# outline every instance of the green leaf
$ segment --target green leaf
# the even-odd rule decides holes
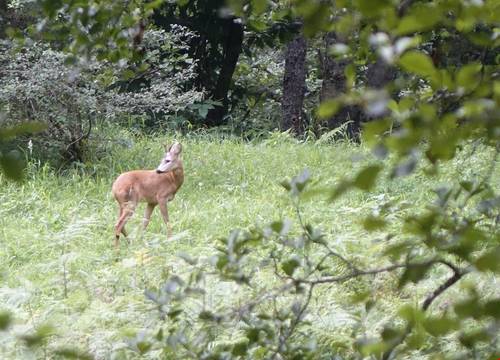
[[[288,276],[292,276],[297,267],[299,267],[300,263],[298,259],[296,258],[291,258],[281,263],[281,266],[283,270]]]
[[[459,323],[457,320],[446,317],[428,317],[423,321],[423,325],[426,331],[433,336],[438,337],[442,336],[446,334],[459,328]]]
[[[373,145],[377,141],[379,140],[380,136],[384,134],[388,130],[389,130],[393,122],[389,119],[380,119],[382,120],[377,120],[366,122],[362,124],[363,128],[362,136],[364,141],[366,141],[369,145]]]
[[[62,6],[62,1],[60,0],[44,0],[42,3],[42,9],[44,10],[45,14],[49,16],[50,17],[54,17],[57,13],[57,12]]]
[[[247,21],[247,25],[252,29],[258,32],[264,31],[268,26],[265,22],[259,19],[251,19]]]
[[[198,109],[198,115],[199,113],[200,117],[205,118],[207,116],[208,112],[211,107],[212,106],[201,105]]]
[[[340,109],[341,105],[339,101],[332,99],[328,99],[330,100],[323,101],[318,108],[317,113],[318,117],[322,119],[327,119],[333,117]]]
[[[205,310],[201,312],[200,312],[198,317],[199,317],[200,320],[211,321],[215,320],[215,316],[211,311]]]
[[[430,268],[431,266],[428,264],[418,264],[420,265],[415,265],[409,266],[405,269],[399,281],[398,287],[401,288],[407,283],[410,282],[416,283],[423,279],[426,274]]]
[[[35,333],[22,335],[20,337],[25,343],[27,347],[34,347],[42,344],[43,341],[48,337],[54,334],[54,331],[52,327],[48,325],[42,325],[36,329]]]
[[[291,189],[291,185],[289,181],[288,180],[284,180],[280,182],[280,185],[284,188],[285,188],[286,191],[290,191]]]
[[[218,270],[222,270],[229,262],[229,259],[227,255],[219,255],[217,259],[216,266]]]
[[[360,11],[363,15],[367,17],[371,17],[379,15],[384,9],[391,5],[391,0],[355,0],[354,4]]]
[[[165,1],[166,0],[154,0],[149,2],[144,5],[144,9],[146,12],[155,10],[156,9],[162,5]]]
[[[480,72],[482,68],[482,65],[478,63],[471,63],[473,64],[468,64],[462,67],[459,71],[456,78],[457,86],[461,87],[468,91],[473,90],[477,86],[481,79],[480,76]]]
[[[244,356],[247,354],[248,348],[248,342],[246,341],[241,341],[241,342],[234,344],[232,350],[232,355],[237,356]]]
[[[354,186],[364,191],[370,190],[375,184],[378,175],[382,169],[382,167],[378,165],[373,165],[364,168],[357,174],[353,182]]]
[[[454,306],[454,310],[457,315],[461,318],[466,318],[470,317],[477,318],[479,317],[481,312],[480,310],[479,303],[477,298],[471,298],[466,300],[465,300],[455,304]]]
[[[379,359],[383,352],[385,352],[389,347],[389,345],[382,341],[378,341],[375,339],[368,339],[364,338],[362,339],[358,339],[355,344],[355,347],[359,349],[359,351],[366,357],[372,355]]]
[[[259,339],[260,328],[250,328],[246,330],[245,334],[248,339],[250,344],[252,344],[258,341]]]
[[[491,339],[488,333],[485,329],[476,329],[478,330],[473,330],[461,335],[459,338],[460,342],[465,346],[469,348],[470,348],[474,347],[476,343],[481,342],[487,342]]]
[[[382,217],[370,215],[366,217],[363,221],[363,226],[365,230],[370,231],[374,231],[383,229],[387,224],[387,223]]]
[[[24,122],[21,124],[14,126],[0,129],[0,140],[10,140],[18,136],[22,135],[26,135],[36,133],[45,130],[47,127],[47,125],[41,122],[35,121],[31,121],[27,122]]]
[[[350,299],[350,302],[354,304],[366,301],[372,294],[372,291],[370,290],[362,290],[364,291],[359,291],[353,294]]]
[[[273,231],[277,233],[280,233],[284,226],[284,223],[281,221],[274,221],[276,222],[272,222],[270,226]]]
[[[0,331],[3,331],[7,329],[10,325],[12,321],[12,317],[11,317],[10,313],[6,312],[0,312]]]
[[[136,343],[136,346],[138,350],[141,355],[146,353],[151,349],[152,345],[150,342],[144,341],[140,341]]]
[[[184,311],[180,308],[172,308],[167,314],[168,317],[172,319],[175,319]]]
[[[16,150],[12,150],[6,154],[0,154],[0,165],[6,177],[12,180],[19,181],[23,180],[23,171],[25,167],[25,161],[21,156],[20,152]]]
[[[500,298],[498,298],[491,300],[487,301],[484,305],[484,311],[485,315],[494,317],[496,320],[500,319]]]
[[[356,67],[355,65],[351,63],[352,64],[347,65],[344,71],[344,72],[346,79],[346,87],[349,89],[353,88],[355,86],[356,80]]]
[[[477,259],[474,263],[476,268],[481,271],[487,271],[500,272],[500,246],[498,246],[493,249],[488,251]]]
[[[410,324],[412,325],[419,324],[424,320],[424,312],[420,309],[410,305],[403,305],[398,311],[399,316],[405,320]]]
[[[411,349],[420,350],[424,344],[428,336],[421,326],[416,326],[413,330],[410,335],[406,338],[406,343],[409,349]]]
[[[436,75],[436,69],[430,57],[422,52],[414,50],[406,52],[400,59],[399,63],[402,68],[406,71],[424,77],[432,77]]]
[[[251,0],[252,10],[253,14],[259,15],[264,12],[267,8],[268,6],[268,0]]]
[[[66,347],[58,349],[57,348],[54,352],[55,355],[58,355],[62,357],[68,359],[87,360],[91,360],[95,359],[92,356],[77,349]]]
[[[350,189],[353,186],[351,182],[347,181],[342,181],[340,184],[335,187],[331,193],[330,198],[329,196],[329,201],[333,201]]]
[[[418,4],[411,9],[408,14],[401,19],[395,31],[396,35],[403,35],[426,30],[431,29],[437,23],[441,20],[442,14],[438,10],[435,5],[431,3],[432,4]]]
[[[400,337],[401,339],[402,334],[401,330],[392,327],[386,326],[385,326],[381,334],[383,340],[387,343],[395,343],[397,342]]]

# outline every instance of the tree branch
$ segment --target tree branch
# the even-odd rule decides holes
[[[465,275],[471,271],[469,269],[465,269],[461,270],[454,265],[448,262],[443,260],[437,261],[449,267],[453,270],[454,274],[446,281],[437,288],[430,294],[426,298],[422,304],[422,309],[424,312],[428,309],[435,299],[461,279]],[[384,360],[388,360],[391,356],[396,347],[401,344],[412,331],[412,326],[408,324],[405,331],[398,340],[398,341],[391,346],[391,348],[384,353],[382,359]]]

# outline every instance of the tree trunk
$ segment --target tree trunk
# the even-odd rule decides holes
[[[226,27],[226,35],[223,47],[223,60],[215,88],[214,89],[211,94],[213,100],[220,101],[222,105],[210,110],[207,116],[207,125],[212,126],[221,125],[228,110],[229,103],[228,94],[230,88],[232,77],[236,67],[239,56],[242,50],[244,31],[242,23],[237,19],[228,19]]]
[[[6,0],[0,0],[0,39],[5,38],[5,31],[8,25],[7,17],[8,7],[8,1]]]
[[[395,78],[395,68],[384,61],[382,59],[378,58],[376,62],[371,64],[368,66],[366,75],[367,79],[367,86],[371,88],[381,89]]]
[[[324,37],[324,52],[319,54],[320,60],[320,69],[322,77],[322,86],[320,92],[320,101],[322,102],[326,100],[336,98],[346,90],[346,82],[345,69],[349,64],[349,60],[345,59],[335,59],[328,54],[330,48],[339,41],[338,36],[333,32],[329,32]],[[341,126],[347,122],[351,122],[347,126],[347,132],[350,137],[356,137],[360,130],[360,122],[361,112],[358,106],[345,106],[333,116],[327,120],[328,128],[331,129]]]
[[[288,44],[285,55],[285,67],[283,85],[282,108],[282,116],[281,129],[286,130],[290,129],[293,134],[298,135],[304,133],[303,105],[306,88],[306,60],[307,44],[306,40],[302,35],[298,35]]]

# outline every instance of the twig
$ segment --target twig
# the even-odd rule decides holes
[[[434,300],[450,287],[460,280],[463,276],[469,272],[468,270],[460,271],[459,269],[455,269],[457,270],[454,270],[454,275],[451,277],[445,282],[433,291],[425,300],[422,305],[422,309],[423,311],[427,310]]]
[[[315,285],[311,284],[309,288],[306,300],[297,313],[290,326],[285,336],[281,337],[278,346],[271,359],[275,359],[276,357],[282,349],[283,346],[286,342],[291,336],[294,332],[297,326],[300,322],[304,313],[307,309],[310,303],[312,297],[313,291]]]
[[[350,269],[354,271],[358,271],[354,264],[345,258],[340,254],[331,249],[325,242],[320,242],[319,244],[326,248],[329,253],[328,255],[330,255],[336,257],[346,264]],[[303,221],[301,211],[300,212],[299,200],[297,200],[296,204],[295,204],[297,216],[300,225],[303,231],[306,235],[309,240],[312,241],[311,235],[309,233]],[[320,264],[319,263],[316,267],[315,271],[316,271],[318,267]],[[320,262],[322,262],[326,259],[324,259]]]
[[[426,298],[422,304],[422,311],[426,311],[437,297],[441,295],[445,291],[452,286],[457,282],[465,275],[470,272],[470,269],[461,270],[454,265],[448,262],[443,260],[437,261],[449,267],[453,270],[453,276],[451,277],[437,288],[429,295]],[[412,327],[409,323],[404,332],[401,336],[383,355],[382,360],[388,360],[391,356],[396,347],[400,345],[412,331]]]

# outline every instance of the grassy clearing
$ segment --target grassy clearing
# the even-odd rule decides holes
[[[147,232],[139,232],[143,205],[128,224],[130,244],[123,241],[119,256],[113,249],[113,227],[117,214],[117,205],[110,192],[111,183],[120,172],[138,168],[154,168],[161,157],[163,137],[135,137],[125,132],[120,135],[128,146],[113,145],[85,170],[75,169],[59,176],[49,169],[31,164],[28,180],[20,186],[0,180],[0,258],[1,270],[0,307],[14,312],[17,322],[14,331],[22,331],[47,322],[55,326],[56,334],[51,337],[49,346],[70,344],[88,350],[98,359],[106,359],[116,354],[134,359],[134,354],[126,351],[125,337],[141,329],[154,329],[158,316],[144,296],[144,288],[158,286],[169,272],[182,273],[187,265],[175,255],[182,252],[195,256],[211,256],[216,240],[234,228],[263,227],[271,221],[283,218],[295,219],[295,208],[278,182],[308,168],[319,186],[331,187],[344,177],[350,176],[373,158],[365,148],[347,143],[328,145],[294,142],[282,136],[275,136],[264,142],[255,144],[229,139],[203,138],[183,138],[186,181],[169,208],[175,236],[167,241],[166,229],[156,208]],[[439,184],[448,182],[459,174],[467,177],[482,173],[491,157],[489,151],[466,149],[436,177],[429,178],[421,172],[392,182],[383,180],[371,194],[350,192],[331,205],[318,196],[301,205],[306,221],[320,226],[327,234],[332,247],[366,267],[380,264],[379,256],[385,245],[384,234],[365,232],[358,220],[388,200],[398,200],[410,206],[423,204],[433,198],[432,189]],[[436,270],[418,291],[410,286],[400,295],[388,283],[389,275],[349,284],[342,288],[325,286],[319,290],[310,315],[315,324],[313,330],[327,347],[351,346],[348,340],[354,318],[365,317],[366,331],[375,331],[392,315],[397,306],[405,302],[417,302],[442,279],[443,273]],[[369,286],[384,294],[383,300],[376,305],[378,310],[367,316],[359,309],[344,308],[343,301],[358,286]],[[8,360],[29,355],[22,346],[16,345],[10,336],[0,339],[0,351]],[[214,284],[213,291],[205,300],[211,303],[238,301],[240,295],[226,296],[233,291],[225,284]],[[400,218],[409,211],[403,205],[391,221],[391,227],[396,230]],[[487,292],[495,292],[495,286],[491,279],[475,279],[483,283]],[[262,268],[262,282],[272,281],[269,269]],[[497,165],[493,178],[498,189],[500,173]]]

